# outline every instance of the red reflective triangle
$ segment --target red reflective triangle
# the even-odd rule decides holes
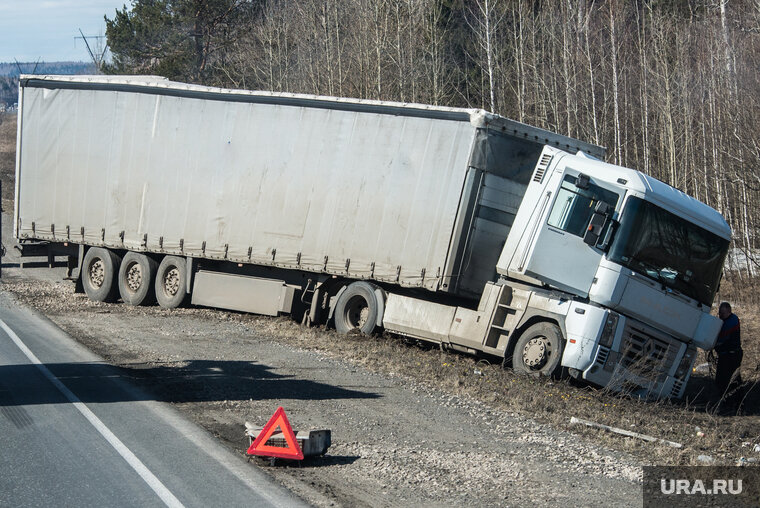
[[[282,458],[300,460],[304,458],[302,450],[297,441],[283,408],[279,407],[247,450],[247,454]],[[279,427],[286,441],[286,447],[282,447],[266,445],[267,441]]]

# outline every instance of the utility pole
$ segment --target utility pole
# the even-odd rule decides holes
[[[80,27],[79,31],[80,35],[74,39],[83,39],[89,54],[96,68],[97,72],[100,72],[108,46],[107,42],[103,45],[101,50],[100,46],[96,47],[94,52],[87,39],[96,39],[100,45],[101,40],[107,38],[101,35],[93,36],[85,36]]]
[[[14,62],[16,63],[17,68],[19,72],[19,75],[23,73],[21,66],[17,59],[14,58]],[[37,62],[36,62],[32,71],[31,74],[35,74],[38,66],[40,62],[40,58],[38,58]]]

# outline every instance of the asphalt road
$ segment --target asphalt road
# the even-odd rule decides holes
[[[157,402],[131,385],[125,372],[109,365],[74,341],[51,322],[14,302],[8,294],[0,294],[0,453],[0,506],[242,506],[302,506],[302,502],[244,460],[218,445],[212,436],[188,421],[166,404]]]

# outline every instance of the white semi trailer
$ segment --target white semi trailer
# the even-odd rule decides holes
[[[721,322],[710,313],[732,232],[718,211],[641,172],[601,162],[604,149],[479,110],[213,88],[177,83],[154,77],[22,76],[20,83],[14,232],[26,252],[43,246],[76,262],[74,274],[91,299],[173,307],[187,303],[264,314],[292,313],[309,323],[333,323],[339,332],[384,330],[436,343],[448,349],[503,358],[519,372],[553,375],[566,373],[599,385],[652,397],[681,397],[698,348],[712,349]]]

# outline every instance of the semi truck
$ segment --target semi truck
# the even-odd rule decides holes
[[[224,89],[173,82],[153,76],[24,76],[20,78],[14,222],[14,234],[23,250],[69,256],[72,276],[90,299],[171,308],[189,304],[267,315],[292,314],[306,325],[329,324],[342,333],[386,331],[466,353],[498,358],[518,372],[540,376],[571,376],[616,391],[649,398],[682,397],[699,347],[711,350],[722,322],[710,312],[731,238],[731,230],[719,212],[678,190],[641,172],[604,162],[605,148],[524,124],[482,110],[294,94]]]

